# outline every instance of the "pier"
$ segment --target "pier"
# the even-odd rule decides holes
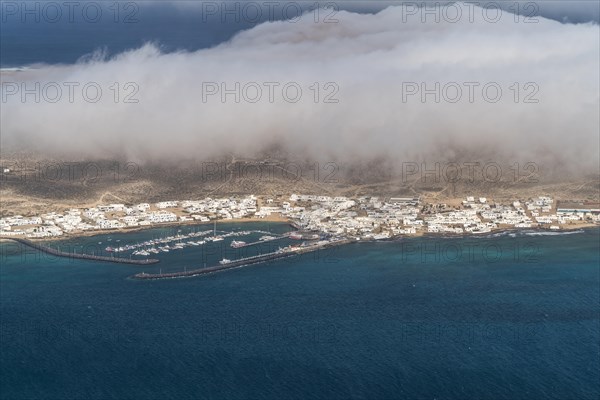
[[[55,249],[51,247],[36,243],[26,239],[10,237],[9,239],[29,247],[45,253],[59,257],[62,257],[76,259],[82,259],[94,261],[139,265],[148,265],[158,263],[159,259],[136,259],[102,256],[93,255],[89,254],[66,252]]]
[[[254,242],[246,243],[242,245],[237,246],[236,248],[243,248],[258,245],[265,243],[273,242],[274,241],[283,239],[289,237],[289,234],[285,234],[280,236],[274,237],[271,239],[262,240]]]
[[[331,247],[346,244],[352,240],[344,239],[335,241],[303,247],[294,248],[291,250],[274,252],[231,261],[227,263],[210,267],[196,269],[177,272],[167,273],[150,274],[144,272],[133,275],[131,278],[143,280],[151,280],[193,277],[222,271],[235,268],[240,268],[246,266],[284,258],[290,257]]]

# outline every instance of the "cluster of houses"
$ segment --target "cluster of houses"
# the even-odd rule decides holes
[[[560,225],[575,222],[600,222],[600,210],[592,209],[581,209],[574,211],[553,212],[555,203],[551,197],[543,196],[523,202],[515,201],[511,204],[490,203],[487,198],[468,196],[459,207],[450,207],[444,204],[436,205],[421,205],[419,198],[391,198],[383,201],[377,197],[363,197],[353,200],[344,197],[310,196],[291,195],[290,200],[295,206],[287,208],[282,212],[291,219],[296,220],[300,228],[364,239],[383,239],[399,235],[408,235],[420,233],[452,233],[456,234],[475,233],[486,233],[499,228],[527,228],[540,227],[556,230],[561,229]]]
[[[15,216],[0,219],[0,236],[20,236],[32,238],[40,238],[60,236],[66,233],[107,230],[134,227],[146,227],[158,224],[196,221],[201,222],[207,222],[213,219],[232,219],[243,218],[256,215],[260,218],[257,207],[257,199],[254,195],[239,199],[214,199],[208,198],[196,201],[167,201],[154,204],[144,203],[128,206],[121,204],[110,204],[84,209],[71,209],[62,213],[53,212],[30,218]]]
[[[73,208],[61,213],[53,212],[33,217],[13,216],[0,219],[0,236],[19,236],[33,238],[53,237],[71,233],[151,226],[169,223],[206,222],[219,219],[230,220],[245,218],[263,218],[275,213],[295,222],[301,229],[336,235],[365,239],[383,239],[401,235],[412,235],[420,233],[484,233],[499,228],[524,228],[543,227],[551,229],[561,229],[561,225],[584,222],[600,222],[600,209],[578,205],[567,208],[556,207],[554,200],[546,195],[522,202],[517,200],[509,204],[492,203],[485,197],[467,197],[460,205],[452,207],[445,204],[423,204],[420,198],[391,197],[386,199],[365,196],[357,198],[291,194],[288,199],[258,198],[253,195],[237,198],[227,198],[178,201],[164,201],[153,204],[141,203],[135,205],[111,204],[82,209]]]

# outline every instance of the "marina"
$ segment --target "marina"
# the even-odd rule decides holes
[[[195,231],[187,234],[177,233],[177,234],[149,240],[137,243],[113,247],[107,246],[104,250],[110,253],[119,253],[131,251],[133,256],[147,256],[151,254],[167,253],[171,251],[183,249],[187,247],[192,247],[201,246],[211,242],[219,242],[231,237],[236,237],[247,236],[253,234],[264,234],[269,232],[259,231],[248,231],[220,232],[218,235],[216,230]],[[279,236],[275,237],[269,236],[262,237],[269,239],[251,243],[247,243],[243,241],[233,240],[230,247],[236,248],[245,247],[261,243],[272,240],[280,239],[287,236]]]
[[[66,252],[46,246],[21,238],[9,238],[12,240],[21,244],[42,252],[59,257],[97,261],[126,264],[141,265],[148,265],[158,263],[159,259],[136,259],[115,257],[103,256],[99,256],[90,254],[70,252]]]
[[[151,280],[194,277],[207,274],[266,262],[299,255],[349,243],[352,240],[344,239],[332,239],[334,240],[320,241],[313,244],[297,246],[289,246],[285,248],[281,248],[274,252],[233,260],[224,259],[219,262],[219,265],[191,270],[186,270],[178,272],[152,274],[143,272],[134,275],[130,278],[142,280]]]
[[[241,248],[259,245],[270,242],[283,239],[285,238],[289,238],[293,235],[293,231],[292,233],[279,236],[272,236],[268,235],[262,236],[259,240],[254,242],[248,243],[241,241],[235,241],[235,240],[231,243],[231,247],[234,248]]]

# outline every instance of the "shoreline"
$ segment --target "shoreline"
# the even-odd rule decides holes
[[[445,232],[435,233],[423,231],[410,235],[400,235],[393,237],[378,240],[374,239],[366,239],[356,241],[358,242],[382,242],[399,240],[411,238],[469,238],[488,237],[493,234],[527,232],[536,231],[554,233],[569,232],[596,228],[600,228],[600,224],[590,223],[585,223],[581,224],[571,224],[558,230],[550,230],[549,228],[540,226],[528,228],[524,228],[504,227],[493,229],[489,232],[481,233],[455,233]],[[91,237],[110,234],[122,234],[146,231],[151,229],[188,226],[198,226],[214,224],[214,220],[207,222],[190,221],[167,223],[158,225],[130,227],[107,230],[101,232],[97,231],[83,232],[75,234],[66,234],[60,237],[40,238],[0,237],[0,242],[11,241],[19,241],[15,239],[25,239],[34,243],[52,242],[68,240],[86,237]],[[226,220],[217,220],[217,224],[221,223],[230,224],[235,223],[270,222],[292,224],[292,220],[279,216],[273,216],[262,218],[246,218]]]
[[[508,234],[511,233],[520,233],[518,232],[532,233],[532,231],[539,232],[556,233],[558,234],[596,228],[600,228],[600,224],[592,224],[589,223],[585,224],[581,224],[567,228],[562,228],[559,230],[552,230],[546,227],[514,228],[505,227],[501,228],[493,229],[489,232],[483,233],[473,233],[469,234],[465,233],[448,233],[450,232],[434,233],[424,232],[420,235],[412,235],[407,237],[425,237],[432,238],[436,237],[451,238],[459,238],[457,237],[466,238],[488,238],[492,235],[504,233]]]
[[[157,228],[165,228],[183,226],[190,226],[213,225],[215,220],[205,222],[195,221],[183,221],[164,223],[147,226],[136,226],[112,229],[88,231],[83,231],[75,233],[65,233],[63,236],[43,238],[24,238],[33,242],[49,242],[76,239],[82,237],[91,237],[109,234],[134,233]],[[242,223],[263,222],[271,222],[288,223],[292,222],[288,218],[284,218],[280,216],[271,216],[263,218],[250,218],[228,219],[217,220],[217,225],[222,224]],[[22,237],[17,236],[13,237],[4,236],[0,238],[0,242],[13,239]]]

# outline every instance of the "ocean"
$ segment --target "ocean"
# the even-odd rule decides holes
[[[1,2],[0,11],[0,68],[13,68],[41,64],[69,64],[98,53],[110,57],[123,52],[141,47],[144,43],[155,43],[163,52],[192,51],[212,47],[230,39],[238,32],[248,29],[270,18],[266,9],[260,19],[247,18],[240,12],[222,16],[221,10],[216,13],[209,12],[202,7],[184,6],[185,1],[178,6],[176,2],[158,2],[153,0],[130,2],[89,2],[90,8],[79,2],[70,3],[53,2],[48,6],[41,2]],[[230,7],[240,7],[240,2],[234,2],[229,6],[223,6],[223,13]],[[303,10],[314,4],[311,2],[300,2]],[[213,2],[220,10],[222,2]],[[273,13],[273,18],[281,16]]]
[[[130,279],[137,272],[171,271],[214,264],[222,257],[235,257],[228,238],[216,245],[195,246],[156,255],[162,262],[148,267],[56,258],[6,242],[1,244],[0,291],[0,399],[283,399],[387,399],[400,398],[423,399],[597,399],[600,392],[600,324],[599,229],[590,229],[571,234],[507,234],[457,238],[423,237],[390,242],[357,243],[313,254],[193,278],[149,281]],[[106,245],[124,245],[180,233],[213,229],[206,225],[84,237],[52,244],[64,248],[102,251]],[[219,224],[221,231],[259,230],[280,233],[290,230],[287,225],[274,223]],[[241,240],[253,241],[262,233],[252,233]]]

